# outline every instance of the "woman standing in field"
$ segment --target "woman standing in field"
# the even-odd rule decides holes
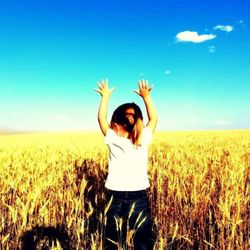
[[[147,189],[149,186],[149,182],[147,174],[148,146],[151,142],[153,133],[157,124],[157,115],[155,107],[151,99],[150,94],[152,87],[148,87],[148,81],[139,81],[139,90],[134,91],[141,96],[145,104],[149,121],[144,128],[142,112],[139,107],[134,103],[127,103],[120,106],[113,113],[110,125],[107,120],[107,113],[109,98],[115,88],[108,89],[108,81],[101,80],[96,91],[102,95],[98,113],[98,121],[102,132],[105,137],[105,142],[109,147],[110,156],[109,161],[108,175],[105,185],[107,204],[106,209],[107,215],[104,243],[104,249],[127,249],[126,245],[130,247],[134,245],[134,249],[153,249],[154,237],[150,212],[149,201],[147,195]]]

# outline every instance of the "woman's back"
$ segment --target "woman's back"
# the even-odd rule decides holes
[[[109,129],[105,137],[105,142],[109,147],[110,156],[109,159],[109,164],[108,175],[105,186],[111,190],[128,191],[142,190],[149,187],[149,183],[147,173],[148,150],[148,146],[151,142],[152,138],[152,132],[151,128],[145,127],[142,132],[141,146],[137,146],[132,143],[130,139],[123,137],[117,135],[113,129]]]

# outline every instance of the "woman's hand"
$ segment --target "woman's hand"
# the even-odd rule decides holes
[[[101,96],[105,97],[109,97],[111,94],[115,89],[114,87],[110,89],[108,87],[108,81],[107,79],[105,80],[100,80],[102,81],[97,83],[98,85],[98,89],[95,89],[95,91],[101,94]]]
[[[135,90],[135,91],[138,95],[142,97],[146,107],[148,118],[149,121],[148,122],[146,126],[152,129],[152,132],[154,132],[158,121],[158,117],[157,114],[156,109],[151,98],[150,93],[153,87],[153,85],[152,84],[149,88],[148,83],[148,81],[146,81],[142,80],[138,82],[139,88],[139,90]]]
[[[138,81],[139,90],[135,90],[134,92],[135,92],[140,96],[143,98],[145,98],[149,96],[150,94],[151,89],[152,91],[153,86],[152,84],[149,88],[148,84],[148,80],[145,81],[143,80],[140,81]]]

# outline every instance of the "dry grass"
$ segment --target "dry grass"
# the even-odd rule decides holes
[[[105,207],[103,207],[103,187],[107,170],[108,154],[100,133],[43,133],[37,134],[5,135],[0,137],[0,243],[1,249],[18,249],[32,239],[36,240],[36,248],[41,249],[53,239],[50,249],[101,249],[102,239],[102,234],[105,229]],[[149,175],[151,184],[150,193],[150,199],[152,206],[152,212],[157,230],[156,250],[161,249],[247,249],[250,245],[249,237],[250,229],[250,201],[249,196],[250,168],[250,130],[240,131],[226,131],[159,133],[155,136],[154,143],[150,146],[149,169]]]

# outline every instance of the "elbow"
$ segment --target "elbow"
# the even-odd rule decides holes
[[[101,117],[98,115],[97,119],[99,123],[101,121]]]

